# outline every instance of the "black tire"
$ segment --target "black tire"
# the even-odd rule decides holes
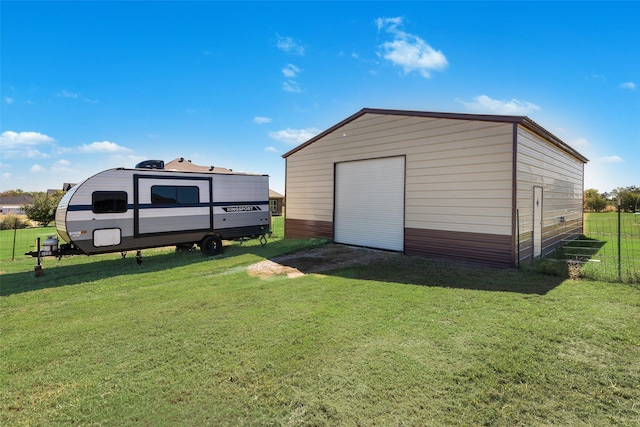
[[[202,254],[206,256],[212,256],[220,254],[222,251],[222,240],[217,236],[207,236],[201,241],[200,247]]]

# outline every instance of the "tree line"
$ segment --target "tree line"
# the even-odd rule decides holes
[[[626,212],[640,212],[640,187],[634,186],[627,187],[619,187],[610,192],[599,193],[597,189],[588,189],[584,191],[584,210],[588,212],[600,212],[617,210],[618,202],[620,202],[621,211]]]

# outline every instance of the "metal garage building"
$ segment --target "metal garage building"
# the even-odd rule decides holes
[[[365,108],[285,154],[286,164],[286,200],[285,233],[287,237],[322,237],[346,244],[399,251],[407,254],[454,260],[494,266],[511,267],[552,252],[560,241],[582,234],[584,164],[589,160],[527,117],[369,109]]]

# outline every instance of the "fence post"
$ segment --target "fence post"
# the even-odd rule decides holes
[[[16,220],[14,223],[14,234],[13,238],[12,257],[12,261],[16,260],[15,259],[16,238],[17,228],[17,217]]]
[[[35,277],[39,277],[43,275],[43,271],[41,261],[41,238],[37,236],[37,248],[36,246],[37,254],[37,264],[34,268],[34,271]]]
[[[618,235],[618,281],[622,282],[621,265],[621,198],[619,195],[618,200],[618,227],[617,225],[618,231],[617,229]]]

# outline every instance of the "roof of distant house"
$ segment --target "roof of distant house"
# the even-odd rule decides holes
[[[281,194],[271,189],[269,189],[269,198],[272,199],[284,198],[284,195]]]
[[[232,170],[223,167],[215,166],[201,166],[194,164],[190,160],[180,157],[169,162],[165,164],[164,170],[173,170],[193,172],[202,172],[225,173],[232,173]]]
[[[10,205],[28,205],[33,203],[33,199],[32,196],[26,194],[22,194],[17,196],[0,196],[0,204],[5,206]]]

